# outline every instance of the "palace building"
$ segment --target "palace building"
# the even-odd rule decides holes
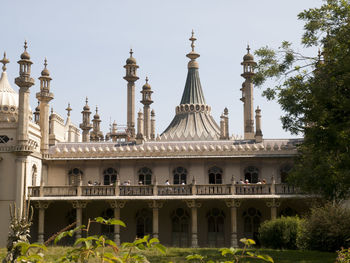
[[[7,59],[5,54],[1,61],[3,65],[0,82],[0,213],[0,246],[4,248],[9,227],[9,205],[15,203],[20,209],[28,198],[34,209],[34,221],[31,234],[34,242],[43,242],[55,233],[74,222],[78,225],[86,224],[88,219],[100,216],[119,218],[127,224],[126,228],[118,226],[92,226],[92,234],[106,234],[119,244],[147,234],[158,237],[163,245],[181,247],[208,247],[238,246],[240,237],[255,238],[261,222],[284,215],[300,214],[307,210],[309,197],[286,184],[286,177],[293,164],[293,158],[297,153],[296,147],[300,139],[265,139],[261,129],[261,110],[253,105],[253,81],[255,61],[248,47],[242,61],[244,82],[241,87],[244,119],[244,135],[242,139],[230,135],[228,109],[224,108],[221,116],[212,116],[210,106],[206,102],[200,80],[198,59],[200,55],[195,50],[195,38],[192,31],[187,77],[181,100],[169,125],[160,135],[156,135],[156,114],[151,108],[153,91],[147,78],[141,90],[143,110],[135,114],[135,92],[138,66],[131,50],[125,65],[125,79],[127,83],[127,124],[123,128],[115,123],[106,135],[100,129],[101,119],[96,108],[94,116],[87,100],[82,112],[82,121],[79,125],[73,124],[70,118],[71,106],[67,106],[67,116],[63,117],[50,109],[50,101],[54,99],[54,90],[50,88],[51,79],[46,60],[39,81],[40,90],[35,94],[38,101],[36,109],[29,106],[29,97],[33,95],[34,78],[31,74],[32,61],[26,44],[19,60],[19,75],[14,81],[18,89],[11,85],[6,72]],[[78,238],[83,234],[79,231],[74,238]],[[74,241],[66,239],[66,243]]]

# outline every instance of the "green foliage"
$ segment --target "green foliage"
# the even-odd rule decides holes
[[[337,251],[338,255],[336,261],[336,263],[350,263],[350,248],[346,249],[345,250],[344,248],[339,251]]]
[[[350,197],[350,78],[350,22],[350,2],[345,0],[326,0],[321,7],[307,10],[300,13],[298,18],[305,21],[302,43],[308,47],[318,47],[323,50],[319,57],[308,57],[294,50],[289,42],[285,42],[277,49],[263,47],[255,52],[259,59],[254,79],[255,85],[262,86],[268,78],[272,78],[278,82],[274,87],[268,87],[262,92],[267,98],[277,100],[285,114],[281,118],[283,128],[294,134],[304,134],[304,142],[299,147],[299,156],[289,179],[289,183],[299,186],[302,190],[319,195],[328,200],[338,202]]]
[[[257,252],[256,250],[253,254],[253,252],[246,250],[249,248],[253,245],[255,245],[255,241],[251,239],[248,239],[244,238],[240,240],[244,245],[244,249],[226,248],[220,249],[221,254],[225,259],[224,263],[235,263],[242,262],[242,260],[247,259],[254,259],[259,261],[270,262],[274,262],[272,258],[270,256],[266,255],[262,255]],[[186,260],[192,262],[210,263],[214,263],[214,261],[212,260],[206,260],[206,257],[202,255],[198,254],[187,255]]]
[[[259,229],[259,239],[263,247],[278,249],[296,249],[297,247],[296,242],[298,233],[300,226],[302,220],[297,217],[283,217],[272,220],[263,222]]]
[[[297,244],[299,248],[304,249],[326,251],[334,251],[338,250],[342,247],[350,247],[350,210],[338,205],[327,204],[326,206],[312,208],[309,216],[305,218],[301,225],[300,232],[297,239]]]
[[[10,208],[10,231],[8,235],[7,246],[7,254],[3,261],[4,262],[15,262],[18,257],[22,254],[21,248],[18,244],[28,243],[30,236],[30,228],[32,224],[33,213],[33,209],[30,205],[29,200],[28,203],[24,201],[22,211],[16,208],[16,204],[10,205],[9,210]]]

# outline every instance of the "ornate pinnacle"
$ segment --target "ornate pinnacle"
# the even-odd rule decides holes
[[[189,39],[192,43],[191,44],[192,52],[194,52],[195,44],[193,43],[197,40],[194,36],[194,32],[192,28],[192,34],[190,39]]]
[[[148,84],[148,79],[149,81],[148,76],[146,76],[146,80],[145,78],[146,84]]]
[[[247,46],[247,53],[250,54],[250,47],[248,43]]]
[[[67,111],[67,115],[69,118],[70,115],[70,111],[71,113],[72,109],[70,106],[70,103],[68,103],[68,106],[65,110]]]
[[[130,52],[128,53],[130,53],[130,57],[132,57],[133,52],[132,48],[130,48]]]
[[[6,64],[10,62],[6,57],[6,52],[4,52],[4,56],[2,60],[0,60],[0,61],[3,65],[2,69],[5,73],[6,69]]]
[[[24,50],[26,51],[28,46],[27,45],[27,41],[25,39],[24,46]]]
[[[46,69],[48,64],[47,63],[47,58],[45,56],[44,63],[45,69]]]

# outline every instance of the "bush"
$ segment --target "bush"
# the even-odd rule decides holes
[[[296,249],[297,247],[296,242],[300,224],[302,220],[297,217],[282,217],[270,221],[266,221],[260,226],[259,231],[259,238],[261,245],[268,248],[279,249]]]
[[[338,257],[337,255],[336,263],[350,263],[350,248],[346,249],[343,249],[339,251],[337,251]]]
[[[333,252],[343,247],[350,247],[350,210],[338,205],[326,204],[325,206],[321,207],[312,208],[309,216],[302,222],[297,240],[297,244],[300,249],[304,249],[326,251],[331,251]]]

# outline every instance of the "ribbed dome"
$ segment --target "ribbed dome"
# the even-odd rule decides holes
[[[254,58],[252,54],[248,53],[243,57],[243,61],[254,61]]]
[[[2,72],[0,80],[0,107],[2,111],[4,111],[6,105],[8,108],[9,112],[13,111],[13,108],[17,109],[18,107],[18,95],[11,87],[7,77],[7,73],[6,72]]]

